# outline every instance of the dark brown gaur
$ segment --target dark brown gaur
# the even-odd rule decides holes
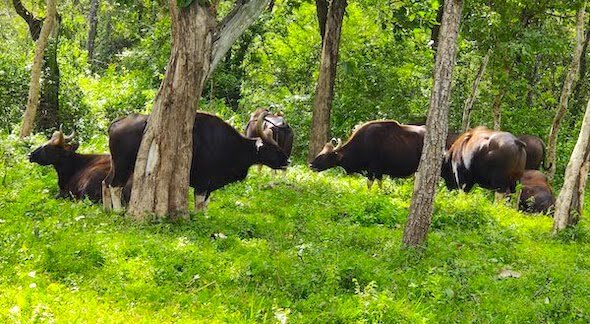
[[[326,144],[322,150],[309,165],[311,169],[318,172],[335,167],[340,166],[348,173],[358,173],[367,176],[369,189],[374,180],[381,181],[385,174],[393,178],[402,178],[410,176],[416,172],[421,155],[425,130],[424,126],[403,125],[391,120],[389,121],[374,121],[368,122],[356,128],[350,138],[343,144],[341,140],[332,140]]]
[[[58,175],[58,182],[59,192],[56,197],[61,198],[68,198],[81,199],[85,197],[89,198],[92,202],[99,202],[102,196],[101,191],[101,183],[110,170],[110,155],[102,154],[83,154],[75,153],[78,147],[78,143],[73,143],[75,132],[64,137],[61,126],[59,130],[54,132],[51,138],[44,144],[39,147],[29,154],[29,161],[45,166],[48,165],[53,165]],[[128,194],[127,190],[124,194]]]
[[[282,149],[285,154],[290,157],[292,150],[294,135],[292,128],[288,125],[282,112],[273,115],[268,109],[263,108],[259,108],[252,113],[248,122],[245,128],[244,135],[249,138],[264,137],[268,140],[272,139]]]
[[[555,202],[555,198],[546,176],[541,172],[537,170],[525,170],[523,176],[521,177],[522,191],[520,196],[519,209],[526,212],[537,213],[550,213]]]

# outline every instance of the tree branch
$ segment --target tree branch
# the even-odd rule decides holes
[[[33,15],[22,3],[21,0],[13,0],[13,5],[18,15],[22,17],[25,21],[29,27],[31,37],[35,42],[38,38],[41,30],[42,20],[35,17]]]
[[[270,0],[238,0],[235,6],[232,10],[219,24],[214,37],[212,51],[211,64],[208,77],[212,74],[216,66],[225,55],[232,45],[254,21],[270,3]]]

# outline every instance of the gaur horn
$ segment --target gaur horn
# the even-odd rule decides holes
[[[263,141],[271,143],[278,146],[278,143],[271,137],[272,131],[267,132],[263,130],[263,126],[266,116],[270,115],[270,112],[266,111],[259,115],[256,125],[256,130],[258,135]]]
[[[67,136],[64,136],[64,139],[65,143],[68,143],[72,141],[75,135],[75,130],[73,130],[71,134]]]
[[[336,140],[337,144],[335,148],[335,150],[341,147],[342,145],[342,140],[343,139],[339,138]]]

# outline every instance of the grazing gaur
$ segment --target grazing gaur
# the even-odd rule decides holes
[[[231,126],[218,117],[204,112],[196,112],[193,132],[193,155],[190,173],[190,186],[194,188],[196,210],[206,209],[210,193],[230,183],[242,180],[247,176],[249,167],[255,164],[262,164],[275,169],[286,169],[289,163],[288,157],[268,132],[263,132],[263,123],[267,113],[262,114],[256,123],[256,128],[261,137],[252,139],[243,136]],[[132,178],[137,154],[148,119],[147,115],[132,114],[124,118],[114,121],[109,128],[109,145],[112,156],[113,167],[105,181],[105,186],[110,188],[104,192],[106,197],[110,193],[113,209],[121,209],[120,187]],[[105,204],[106,209],[111,207]]]
[[[292,129],[285,120],[283,113],[272,114],[268,109],[263,108],[259,108],[252,113],[248,122],[246,125],[244,133],[247,138],[256,138],[261,136],[256,126],[260,116],[265,115],[262,130],[274,139],[286,155],[290,157],[292,150],[294,134]]]
[[[525,170],[523,175],[521,178],[522,190],[519,205],[519,210],[534,213],[548,213],[556,201],[551,188],[549,185],[547,177],[541,172],[536,170]]]
[[[342,144],[341,140],[337,140],[336,147],[332,141],[328,142],[321,151],[309,165],[311,169],[318,172],[338,166],[342,167],[348,174],[357,173],[365,175],[368,179],[369,189],[376,178],[380,182],[384,174],[394,178],[402,178],[410,176],[416,172],[421,155],[425,130],[425,126],[402,125],[395,121],[372,121],[364,124],[356,129],[346,143]]]
[[[551,167],[545,165],[545,145],[542,139],[537,136],[531,135],[522,135],[517,138],[526,144],[526,148],[527,158],[526,162],[525,169],[534,170],[539,170],[541,166],[546,170]]]
[[[479,184],[483,188],[490,189],[500,193],[510,193],[515,192],[516,186],[524,171],[526,157],[525,144],[510,133],[490,130],[484,127],[479,127],[469,130],[458,137],[445,155],[443,163],[441,175],[444,179],[448,189],[461,189],[466,192],[470,191],[475,184]]]
[[[65,137],[60,127],[59,131],[54,132],[50,140],[29,154],[29,161],[45,166],[48,165],[53,165],[58,175],[58,183],[59,191],[58,198],[68,198],[81,199],[85,197],[89,198],[92,202],[99,202],[101,199],[101,183],[108,173],[110,169],[110,155],[102,154],[77,154],[78,143],[73,143],[74,133]]]

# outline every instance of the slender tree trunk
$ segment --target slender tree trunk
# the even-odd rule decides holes
[[[47,4],[46,17],[37,40],[34,59],[32,68],[27,105],[23,118],[23,122],[20,134],[21,138],[29,136],[32,131],[39,103],[40,89],[40,79],[43,62],[44,53],[52,30],[56,21],[56,0],[47,0]]]
[[[590,138],[590,102],[589,100],[580,131],[578,139],[566,168],[563,185],[555,204],[554,222],[553,229],[554,233],[558,232],[568,227],[576,224],[580,216],[578,208],[580,208],[580,194],[583,195],[588,169],[588,149]],[[578,200],[577,207],[573,204],[576,199]]]
[[[578,75],[583,46],[584,36],[585,13],[586,1],[584,1],[577,14],[576,33],[576,38],[571,65],[563,85],[559,103],[556,114],[553,121],[549,136],[547,151],[547,160],[550,166],[548,173],[548,178],[553,179],[555,175],[556,167],[557,139],[562,120],[567,110],[568,104],[568,100],[572,91],[572,87]]]
[[[192,155],[192,132],[197,104],[210,68],[213,31],[215,24],[215,18],[209,8],[200,6],[196,0],[186,8],[179,8],[175,0],[170,0],[169,5],[171,18],[173,45],[165,76],[154,103],[137,157],[134,174],[134,182],[128,214],[137,219],[144,219],[150,212],[162,217],[168,214],[173,218],[186,215],[190,166]]]
[[[319,75],[313,105],[313,112],[308,159],[311,161],[324,145],[327,141],[330,127],[330,121],[331,107],[334,94],[334,86],[335,82],[341,31],[345,9],[347,5],[347,0],[332,0],[328,10],[328,15],[326,21],[326,29],[323,42],[320,67]]]
[[[537,54],[535,60],[535,62],[532,73],[529,79],[529,83],[527,93],[527,103],[528,107],[533,107],[534,103],[534,97],[535,91],[534,91],[536,86],[539,81],[539,68],[541,64],[542,60],[542,58],[541,54]]]
[[[479,85],[482,79],[484,74],[491,55],[492,50],[490,48],[484,57],[480,66],[477,73],[473,83],[471,92],[464,105],[463,115],[462,122],[462,129],[464,133],[469,127],[470,125],[470,118],[474,103],[478,95]]]
[[[501,107],[504,95],[505,95],[506,91],[506,87],[500,89],[496,95],[492,108],[493,118],[493,129],[496,130],[500,130],[501,128]]]
[[[95,45],[95,40],[97,31],[98,17],[99,0],[91,0],[90,4],[89,21],[89,29],[87,43],[87,52],[88,50],[87,62],[91,65],[93,65],[93,61]]]
[[[463,4],[463,0],[446,0],[444,4],[444,10],[439,38],[439,45],[437,50],[434,74],[434,81],[431,95],[429,112],[427,118],[426,131],[423,150],[415,182],[408,220],[403,235],[403,245],[410,247],[419,246],[425,242],[432,216],[436,185],[439,178],[448,129],[448,114],[453,70],[455,65],[457,46],[456,46]]]
[[[44,131],[53,128],[57,128],[60,124],[59,107],[60,73],[57,57],[58,53],[60,28],[61,20],[58,14],[57,18],[45,49],[42,73],[41,92],[39,106],[37,114],[35,130],[40,131]]]
[[[578,176],[578,180],[574,189],[574,193],[572,202],[570,210],[575,211],[574,216],[570,223],[574,225],[578,223],[580,217],[583,213],[584,204],[585,192],[588,176],[590,169],[590,141],[586,148],[585,157]]]

